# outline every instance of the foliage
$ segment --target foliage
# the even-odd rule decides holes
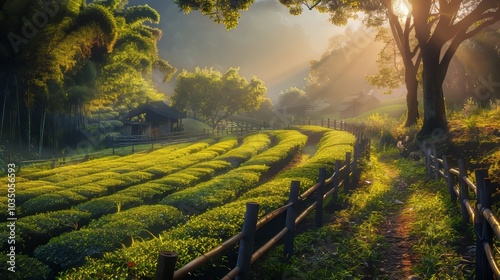
[[[419,236],[419,242],[414,246],[414,251],[420,256],[421,260],[415,268],[415,272],[420,276],[424,278],[440,279],[444,278],[465,279],[469,279],[460,269],[461,256],[454,252],[450,252],[450,248],[455,240],[458,240],[460,234],[457,230],[460,224],[460,215],[458,209],[449,202],[449,194],[442,186],[444,182],[431,183],[422,181],[412,186],[414,193],[409,199],[410,206],[414,209],[415,220],[411,227],[412,234]]]
[[[281,92],[279,96],[279,101],[277,105],[282,111],[283,109],[284,114],[302,115],[308,107],[309,102],[305,91],[300,89],[296,87],[293,87]]]
[[[254,111],[259,109],[261,104],[264,100],[264,95],[266,88],[261,80],[254,76],[249,83],[245,78],[240,76],[238,68],[229,68],[224,74],[212,68],[208,69],[202,69],[197,67],[194,72],[182,71],[177,77],[177,81],[175,92],[171,98],[173,106],[181,110],[188,110],[193,112],[195,116],[214,128],[223,120],[235,114]]]
[[[411,238],[419,241],[413,249],[419,259],[411,273],[426,279],[468,279],[461,269],[460,258],[453,244],[458,241],[457,232],[460,216],[447,197],[447,189],[442,187],[443,182],[435,183],[425,180],[425,170],[420,163],[397,158],[397,151],[393,150],[372,157],[362,173],[361,181],[368,179],[370,183],[354,191],[349,197],[345,197],[349,208],[333,213],[333,222],[319,229],[310,230],[296,236],[294,255],[284,261],[283,256],[283,245],[273,249],[263,261],[256,264],[252,277],[262,279],[335,279],[368,278],[387,278],[387,272],[378,268],[385,267],[381,262],[382,255],[392,253],[386,250],[388,244],[379,228],[388,214],[401,211],[401,215],[410,220]],[[393,203],[395,199],[402,200],[405,205],[401,206]],[[396,159],[389,158],[396,154]]]
[[[245,209],[245,204],[250,201],[259,203],[261,207],[259,217],[282,205],[287,199],[287,190],[290,185],[290,180],[298,179],[302,181],[304,190],[307,186],[312,185],[317,178],[317,168],[344,155],[346,150],[352,150],[353,137],[346,132],[330,131],[326,135],[319,147],[318,153],[301,166],[292,168],[277,177],[270,182],[254,189],[259,191],[252,191],[248,192],[236,201],[210,209],[203,213],[193,217],[185,224],[161,234],[157,238],[147,241],[134,243],[130,247],[107,254],[100,260],[88,259],[87,264],[77,270],[69,271],[62,275],[62,279],[76,279],[80,277],[101,273],[101,277],[108,277],[112,275],[118,277],[153,277],[157,259],[156,253],[150,254],[159,250],[176,251],[179,255],[178,266],[182,266],[194,258],[219,245],[223,240],[228,238],[240,231]],[[304,136],[299,133],[290,131],[275,132],[280,142],[269,150],[279,146],[289,147],[292,141],[296,145],[302,145],[306,142]],[[239,174],[255,172],[264,168],[244,163]],[[134,269],[124,269],[126,262],[135,262]],[[225,191],[219,189],[207,195],[225,195]],[[288,148],[279,148],[272,152],[272,154],[279,152],[287,152]],[[279,192],[273,190],[278,186],[285,191]],[[227,184],[218,186],[225,189]],[[196,199],[204,196],[191,196]],[[334,151],[340,146],[340,152]]]
[[[149,206],[145,205],[128,210],[104,216],[97,220],[92,221],[89,225],[79,230],[66,233],[51,239],[49,243],[36,248],[34,254],[37,258],[45,260],[47,263],[54,264],[63,268],[68,268],[83,262],[86,257],[99,257],[105,252],[119,248],[121,242],[125,242],[127,238],[144,235],[146,229],[154,233],[167,229],[179,223],[183,220],[181,212],[172,207],[159,205]]]
[[[8,3],[2,8],[0,36],[0,59],[5,67],[1,71],[2,92],[9,103],[15,102],[19,104],[16,114],[20,117],[20,122],[9,124],[10,131],[18,131],[22,135],[10,134],[11,139],[16,136],[22,142],[27,141],[30,150],[33,144],[38,145],[38,154],[47,143],[47,139],[49,135],[55,139],[49,139],[54,149],[61,150],[66,144],[75,145],[83,137],[81,133],[92,131],[92,127],[88,127],[83,117],[104,107],[110,106],[117,111],[127,110],[145,102],[147,99],[156,100],[164,98],[154,87],[152,73],[154,68],[164,75],[166,82],[177,70],[159,56],[156,44],[161,38],[161,30],[147,25],[149,23],[158,23],[160,19],[158,12],[148,6],[135,6],[124,8],[129,1],[94,1],[90,3],[78,0],[60,1],[41,1],[28,0]],[[119,129],[121,122],[106,120],[106,124]],[[50,129],[45,125],[46,119],[53,119],[53,125]],[[7,92],[21,92],[24,94],[12,95]],[[38,115],[36,123],[34,116],[35,111]]]
[[[16,271],[14,272],[6,270],[9,266],[5,265],[0,268],[0,275],[9,275],[8,279],[17,280],[38,280],[51,279],[50,270],[49,266],[35,258],[33,258],[23,254],[16,254],[16,260],[15,258],[16,266]],[[0,261],[5,264],[10,261],[8,254],[1,254]]]
[[[360,13],[364,13],[364,23],[369,26],[381,26],[388,22],[399,51],[402,55],[405,65],[405,76],[415,78],[421,60],[423,64],[424,114],[423,125],[419,133],[420,138],[430,136],[436,128],[444,131],[448,130],[442,85],[451,61],[462,42],[474,36],[487,27],[498,21],[500,10],[498,1],[483,0],[479,1],[440,1],[434,0],[405,2],[407,12],[402,11],[400,7],[401,2],[392,0],[376,1],[369,0],[349,1],[320,1],[284,0],[280,2],[288,8],[291,14],[296,15],[301,14],[304,6],[310,9],[314,8],[321,12],[328,12],[332,23],[338,25],[344,25],[352,18],[358,18]],[[248,8],[252,1],[246,1],[234,6],[225,6],[212,3],[209,8],[196,2],[181,0],[177,0],[177,4],[186,11],[193,9],[200,10],[203,14],[213,16],[214,9],[218,7],[224,10],[228,9],[237,14],[241,10]],[[414,105],[408,108],[412,114],[408,114],[408,125],[412,125],[417,121],[409,118],[418,113],[416,102],[416,90],[407,92],[412,94],[409,99]],[[215,17],[216,22],[221,22],[232,28],[238,23],[238,17],[232,16],[224,17],[224,13]],[[418,44],[412,47],[411,42],[416,40]],[[445,54],[440,56],[441,51]]]
[[[42,213],[21,218],[16,221],[16,244],[17,248],[23,248],[28,245],[37,244],[42,244],[48,241],[51,237],[59,235],[65,232],[78,229],[79,224],[84,224],[90,222],[90,213],[73,209],[71,210],[66,210]],[[2,249],[6,249],[8,245],[7,243],[2,245]],[[2,232],[5,236],[5,240],[7,240],[7,232]],[[2,223],[2,226],[6,226],[7,223]]]

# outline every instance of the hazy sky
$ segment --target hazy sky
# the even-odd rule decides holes
[[[213,67],[223,72],[230,67],[240,67],[240,73],[248,79],[255,75],[264,80],[268,89],[268,94],[272,97],[291,86],[302,86],[307,75],[310,60],[319,58],[326,48],[330,37],[337,33],[342,32],[343,28],[336,27],[328,22],[328,15],[306,10],[299,16],[291,16],[287,9],[276,0],[265,0],[254,3],[247,12],[243,10],[239,26],[232,30],[226,30],[224,26],[214,23],[210,18],[195,11],[187,15],[179,11],[178,7],[169,0],[155,1],[132,0],[128,4],[135,5],[147,3],[158,11],[161,16],[161,22],[159,26],[164,32],[163,38],[159,43],[160,55],[166,59],[174,66],[180,70],[184,69],[193,70],[196,66],[205,67]],[[175,84],[175,78],[166,86],[162,86],[163,91],[171,92]]]

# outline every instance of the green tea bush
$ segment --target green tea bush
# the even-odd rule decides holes
[[[179,257],[177,263],[178,268],[197,257],[220,245],[222,241],[238,233],[241,229],[247,202],[256,202],[260,204],[259,217],[263,216],[267,213],[283,204],[283,199],[275,197],[261,197],[238,201],[217,207],[191,219],[185,224],[161,234],[157,238],[142,242],[136,242],[129,247],[105,254],[102,259],[88,259],[85,265],[77,269],[73,269],[61,275],[61,279],[85,279],[95,277],[103,279],[120,278],[154,278],[159,251],[172,251],[178,253]]]
[[[241,163],[247,160],[253,156],[259,153],[268,148],[271,143],[269,135],[264,133],[259,133],[248,136],[243,139],[243,143],[238,147],[219,157],[218,159],[223,160],[234,161],[233,165],[237,166]]]
[[[51,237],[59,235],[63,233],[77,229],[79,225],[79,223],[84,224],[90,221],[90,213],[76,210],[63,210],[59,211],[50,212],[19,218],[16,222],[16,245],[18,248],[22,248],[28,245],[35,246],[47,242]],[[0,234],[0,238],[6,241],[9,233],[3,230]],[[1,250],[8,247],[7,241],[2,244]],[[7,223],[0,223],[1,226],[5,227]]]
[[[4,277],[1,279],[18,280],[39,280],[50,279],[51,276],[50,271],[51,273],[50,267],[45,264],[34,258],[21,254],[16,254],[16,271],[12,272],[7,270],[8,267],[7,262],[9,261],[9,257],[5,254],[0,254],[0,262],[5,265],[0,266],[0,274]]]
[[[91,217],[94,218],[101,217],[102,215],[117,212],[122,209],[126,209],[141,205],[143,201],[139,198],[125,195],[115,195],[111,196],[108,196],[97,198],[87,202],[75,206],[75,208],[81,211],[86,211],[91,213]]]
[[[51,264],[64,268],[72,267],[83,262],[86,257],[99,257],[105,252],[121,247],[121,243],[126,241],[127,238],[145,234],[147,229],[151,232],[158,232],[169,228],[178,224],[183,218],[181,212],[172,207],[160,205],[142,206],[128,210],[104,216],[97,220],[92,221],[89,225],[79,230],[66,233],[52,239],[45,245],[39,246],[35,251],[35,256],[46,261]]]

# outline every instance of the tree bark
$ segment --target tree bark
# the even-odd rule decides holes
[[[407,106],[408,114],[407,112],[407,117],[405,125],[407,127],[417,124],[417,122],[420,117],[418,109],[418,100],[417,96],[418,90],[418,81],[416,77],[416,72],[412,69],[408,69],[411,67],[405,67],[405,81],[407,92],[406,98]]]
[[[440,48],[432,45],[434,44],[427,44],[422,52],[423,58],[423,86],[424,114],[423,125],[418,134],[419,139],[430,135],[447,133],[448,129],[442,84],[443,84],[445,71],[442,71],[440,64]]]

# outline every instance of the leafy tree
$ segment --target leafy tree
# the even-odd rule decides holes
[[[52,144],[65,142],[60,135],[64,133],[66,141],[80,135],[80,128],[85,125],[84,116],[103,106],[112,106],[128,109],[144,102],[148,99],[164,99],[163,95],[157,92],[153,85],[152,72],[157,71],[163,73],[166,82],[177,70],[158,55],[156,44],[162,35],[162,31],[146,23],[159,23],[160,15],[148,5],[127,7],[128,0],[95,1],[89,4],[82,0],[54,1],[7,1],[0,12],[0,59],[4,67],[0,70],[4,103],[19,104],[14,108],[9,109],[18,115],[16,123],[9,123],[12,138],[14,128],[18,127],[19,142],[21,142],[22,127],[27,127],[27,135],[29,146],[31,139],[31,119],[35,113],[40,122],[38,126],[39,132],[38,142],[40,149],[44,142],[44,136],[50,135]],[[0,135],[3,131],[5,110],[3,109]],[[64,123],[63,132],[59,132]],[[27,118],[22,115],[27,112]],[[45,125],[47,119],[49,126]]]
[[[296,87],[292,87],[280,93],[278,107],[285,113],[296,115],[302,115],[305,111],[309,102],[305,91],[300,89]]]
[[[406,86],[407,92],[406,98],[408,111],[405,126],[410,126],[416,124],[420,116],[418,109],[418,92],[419,78],[421,74],[419,70],[421,63],[421,57],[418,53],[418,45],[415,40],[410,37],[411,32],[398,32],[397,24],[391,24],[392,29],[380,28],[375,38],[385,43],[384,47],[380,52],[377,61],[379,67],[377,74],[367,76],[367,81],[371,84],[380,88],[386,88],[393,89],[398,87],[403,84]],[[410,47],[405,51],[406,46],[413,46],[409,52]],[[391,34],[389,30],[392,30]]]
[[[369,25],[381,25],[388,20],[396,40],[402,47],[402,54],[405,59],[411,59],[416,66],[415,56],[420,57],[423,64],[423,87],[424,115],[423,126],[419,133],[420,138],[436,131],[447,132],[448,128],[444,103],[443,84],[450,62],[462,42],[477,34],[486,27],[500,20],[500,1],[496,0],[408,0],[406,20],[399,20],[401,15],[396,12],[395,7],[401,7],[401,0],[360,0],[356,1],[320,0],[280,0],[280,2],[289,8],[292,14],[300,14],[304,6],[310,9],[315,8],[322,12],[330,12],[330,21],[335,24],[345,24],[349,18],[357,18],[360,12],[365,13],[365,23]],[[253,1],[249,0],[240,1],[237,5],[231,5],[225,2],[213,2],[209,5],[203,5],[200,1],[182,0],[175,1],[186,13],[191,9],[199,10],[204,14],[212,16],[217,14],[216,21],[225,23],[228,28],[236,26],[238,18],[232,13],[217,13],[219,8],[223,10],[231,9],[236,12],[247,8]],[[411,49],[405,37],[413,30],[418,43],[417,48]]]
[[[266,89],[263,82],[255,76],[249,82],[240,75],[237,68],[230,68],[223,74],[217,70],[197,67],[194,72],[183,70],[177,77],[177,81],[175,92],[171,97],[173,106],[181,110],[188,110],[193,112],[197,118],[205,122],[209,125],[214,128],[223,120],[235,114],[254,111],[259,109],[261,104],[265,100],[264,96]]]

